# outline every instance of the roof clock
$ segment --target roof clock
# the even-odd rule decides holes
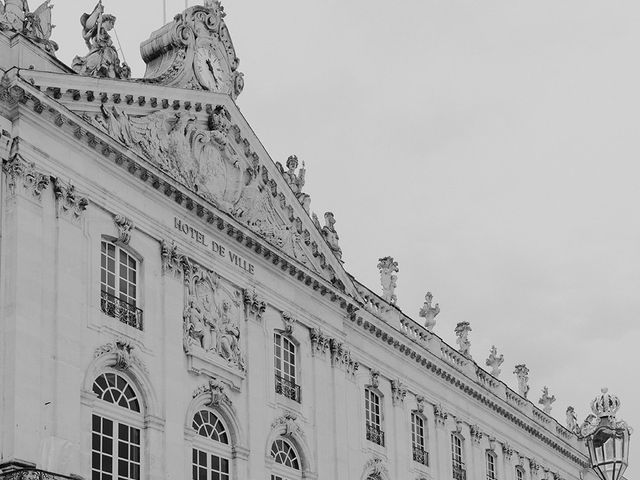
[[[244,87],[243,74],[237,70],[239,62],[224,20],[225,14],[219,0],[205,0],[205,4],[188,8],[182,13],[177,15],[172,22],[153,33],[150,38],[141,44],[141,53],[147,67],[143,81],[176,87],[207,90],[230,95],[235,100]]]

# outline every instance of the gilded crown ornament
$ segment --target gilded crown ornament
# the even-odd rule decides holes
[[[616,414],[620,407],[620,401],[618,397],[609,393],[608,392],[608,388],[601,388],[601,394],[592,400],[591,405],[591,409],[596,416],[600,418],[607,417],[615,417]]]

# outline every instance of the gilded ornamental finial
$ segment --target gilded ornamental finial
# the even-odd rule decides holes
[[[518,383],[518,388],[519,394],[526,399],[530,388],[528,384],[529,379],[528,375],[529,371],[525,364],[516,365],[513,373],[516,374]]]
[[[397,276],[393,274],[399,272],[398,263],[390,256],[380,258],[377,266],[381,275],[381,281],[383,292],[382,298],[386,301],[392,304],[396,304],[397,300],[397,297],[395,293],[395,289],[397,285]]]
[[[485,363],[487,367],[488,366],[492,368],[491,373],[494,377],[498,378],[501,372],[499,367],[504,361],[504,355],[502,354],[498,355],[497,349],[495,345],[493,345],[490,351],[490,354]]]
[[[456,342],[459,346],[459,352],[467,358],[471,358],[470,350],[471,344],[468,335],[472,330],[469,322],[459,322],[456,326],[454,331],[455,331],[457,338]]]
[[[547,386],[544,386],[541,398],[537,402],[543,406],[543,410],[546,414],[550,414],[552,409],[552,404],[556,401],[556,397],[553,395],[549,395],[549,391]]]
[[[436,323],[435,318],[440,312],[440,308],[438,302],[432,307],[433,296],[431,292],[427,292],[425,296],[425,302],[419,312],[419,316],[425,319],[425,323],[424,326],[427,330],[432,331]]]
[[[322,234],[330,248],[338,260],[342,261],[342,250],[339,245],[339,237],[335,228],[336,221],[333,212],[326,212],[324,215],[325,225],[322,229]]]

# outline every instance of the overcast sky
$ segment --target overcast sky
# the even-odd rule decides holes
[[[606,385],[624,402],[619,416],[640,430],[640,323],[639,115],[640,109],[640,3],[634,1],[538,0],[534,2],[434,0],[245,0],[225,2],[226,19],[245,77],[246,88],[237,103],[274,160],[284,161],[292,152],[306,162],[311,208],[320,215],[329,210],[335,213],[346,269],[371,288],[380,292],[377,258],[391,254],[399,263],[398,302],[403,311],[415,319],[428,289],[442,308],[435,331],[453,346],[456,322],[471,321],[472,355],[482,366],[493,343],[505,357],[501,379],[516,390],[513,365],[525,362],[530,369],[530,399],[536,402],[545,384],[557,398],[552,414],[564,425],[566,406],[574,405],[581,421],[588,412],[588,403]],[[145,75],[138,45],[163,23],[162,0],[103,0],[107,12],[117,15],[116,31],[135,77]],[[58,0],[54,12],[54,38],[60,45],[59,57],[69,64],[74,55],[87,53],[80,34],[79,15],[94,8],[94,1]],[[631,465],[626,476],[633,479],[633,462],[640,462],[640,439],[632,437]],[[184,8],[184,0],[168,0],[168,19]]]

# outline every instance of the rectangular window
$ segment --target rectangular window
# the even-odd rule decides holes
[[[519,480],[524,480],[524,469],[521,467],[516,467],[516,479]]]
[[[428,453],[426,450],[424,419],[415,412],[412,412],[411,418],[412,434],[413,460],[426,466],[429,466],[429,460]]]
[[[486,476],[487,480],[496,480],[497,476],[496,471],[496,461],[495,457],[491,452],[487,452],[486,457]]]
[[[366,435],[367,439],[379,445],[384,446],[384,432],[382,429],[381,404],[381,397],[370,389],[365,389],[365,408],[366,430]]]
[[[276,393],[280,394],[295,401],[300,402],[301,398],[300,386],[296,382],[296,346],[291,340],[276,332],[274,336],[274,357],[275,387]]]
[[[462,441],[461,437],[454,433],[451,437],[452,458],[453,476],[453,480],[466,480],[466,473],[463,460],[463,450]]]
[[[92,480],[140,480],[140,429],[99,416],[93,414],[92,419]]]
[[[229,480],[230,476],[229,471],[229,460],[194,448],[192,452],[192,480]]]
[[[110,242],[102,240],[101,245],[101,308],[104,313],[142,331],[142,311],[138,306],[138,263],[136,259],[120,247]]]

